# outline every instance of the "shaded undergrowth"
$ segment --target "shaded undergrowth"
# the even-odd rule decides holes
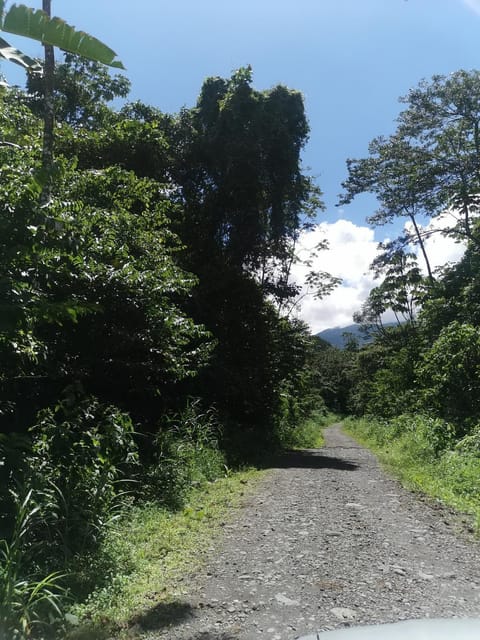
[[[235,472],[224,466],[223,477],[207,478],[204,470],[201,474],[189,474],[188,490],[183,495],[182,504],[164,506],[157,500],[152,500],[130,510],[125,518],[116,525],[104,542],[102,552],[108,557],[116,557],[116,570],[107,584],[93,592],[85,603],[76,606],[73,611],[82,624],[73,634],[72,638],[129,637],[130,629],[150,630],[161,629],[189,616],[191,612],[182,603],[189,584],[188,578],[204,561],[212,551],[226,521],[232,518],[244,498],[253,491],[259,481],[268,471],[267,455],[265,455],[264,470],[253,468]],[[284,440],[285,445],[300,448],[314,448],[323,445],[323,428],[334,421],[334,417],[318,413],[301,423]],[[183,463],[198,461],[193,450]],[[217,477],[219,471],[217,463],[214,470]],[[210,453],[204,452],[209,460]]]
[[[108,585],[93,592],[85,603],[73,608],[81,623],[80,627],[72,634],[72,638],[80,638],[127,637],[132,626],[144,629],[159,629],[172,623],[177,616],[184,617],[190,614],[181,607],[182,595],[188,586],[188,576],[200,566],[208,554],[227,520],[232,517],[245,495],[249,494],[266,472],[251,469],[230,474],[214,482],[207,483],[192,490],[183,508],[173,512],[153,503],[134,508],[106,539],[103,550],[108,553],[115,552],[117,559],[117,571]]]
[[[258,467],[230,469],[228,458],[221,446],[222,430],[213,409],[204,410],[195,399],[179,414],[168,419],[142,459],[150,464],[140,463],[131,420],[118,411],[89,400],[73,409],[61,404],[53,411],[44,412],[32,431],[32,439],[22,449],[26,463],[23,479],[29,499],[15,502],[15,477],[5,474],[10,484],[4,487],[3,501],[14,515],[17,502],[29,516],[18,521],[26,522],[16,547],[14,533],[5,531],[0,550],[6,560],[4,571],[0,566],[0,627],[22,640],[40,634],[42,638],[86,638],[129,637],[132,628],[153,629],[174,623],[175,618],[190,615],[181,605],[188,579],[210,552],[225,522],[232,517],[246,493],[250,492],[283,448],[296,450],[282,459],[297,464],[325,465],[333,462],[318,453],[299,449],[315,449],[323,444],[323,428],[334,421],[334,417],[319,413],[281,432],[275,447],[268,450],[258,448],[264,458]],[[4,440],[1,451],[6,468],[15,466],[9,461],[16,452],[11,441]]]
[[[282,435],[282,442],[284,447],[288,449],[311,449],[323,447],[325,443],[323,432],[326,427],[338,421],[338,417],[334,414],[321,411],[315,411],[307,418],[301,421],[295,428],[285,429]]]

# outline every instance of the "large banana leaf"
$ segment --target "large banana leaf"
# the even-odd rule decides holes
[[[6,14],[1,25],[3,31],[31,38],[40,42],[58,47],[62,49],[102,63],[110,66],[123,69],[123,64],[118,60],[115,52],[106,45],[92,36],[69,25],[63,20],[57,17],[50,18],[44,11],[33,9],[22,4],[18,5],[14,4]],[[5,0],[0,0],[0,11],[3,15]]]

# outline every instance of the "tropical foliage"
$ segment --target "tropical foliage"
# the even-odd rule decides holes
[[[5,0],[0,0],[0,30],[32,39],[45,45],[56,46],[66,51],[91,59],[109,66],[124,69],[123,64],[119,61],[115,52],[102,42],[89,34],[76,29],[60,18],[50,16],[48,11],[32,8],[22,4],[14,4],[5,12]],[[11,61],[23,67],[31,74],[42,74],[42,66],[40,62],[31,58],[27,55],[11,46],[4,39],[0,37],[0,57]]]
[[[459,71],[447,77],[435,76],[429,81],[423,81],[400,101],[407,106],[399,115],[397,132],[388,139],[381,137],[373,140],[368,158],[349,161],[343,201],[349,201],[359,193],[368,191],[377,195],[380,205],[378,212],[369,219],[372,224],[386,224],[398,216],[406,218],[405,233],[384,245],[372,268],[381,281],[372,291],[356,318],[375,340],[357,351],[350,381],[348,401],[350,412],[363,417],[348,424],[352,432],[376,449],[410,484],[478,515],[478,434],[480,421],[479,278],[478,160],[479,148],[479,71]],[[432,233],[441,233],[465,244],[465,252],[460,261],[433,272],[428,254],[428,239]],[[395,326],[385,326],[384,321],[386,311],[398,318]],[[419,253],[425,265],[424,277],[412,252]],[[440,219],[441,224],[427,224]]]
[[[407,96],[395,135],[373,140],[368,158],[350,161],[344,202],[367,190],[377,195],[381,207],[369,222],[384,225],[399,216],[408,223],[400,237],[385,244],[372,267],[378,281],[356,318],[373,340],[364,346],[351,339],[342,352],[311,336],[306,325],[291,316],[301,286],[290,278],[299,238],[322,208],[319,189],[301,167],[301,155],[309,130],[301,94],[281,85],[264,91],[253,88],[251,68],[239,69],[228,78],[207,78],[195,106],[170,115],[137,101],[113,110],[111,101],[128,97],[129,83],[123,76],[111,75],[103,63],[119,66],[93,39],[81,40],[67,24],[24,7],[6,15],[2,28],[14,30],[13,19],[29,16],[29,35],[71,51],[45,76],[29,75],[27,92],[3,88],[0,97],[0,594],[0,632],[19,638],[53,636],[66,628],[65,605],[82,602],[87,612],[89,594],[111,593],[129,563],[106,542],[131,513],[175,510],[184,507],[192,490],[231,473],[232,469],[288,446],[318,445],[318,426],[328,411],[375,416],[375,438],[408,445],[423,461],[477,459],[480,417],[480,318],[478,196],[479,117],[477,113],[478,73],[462,72],[424,82]],[[426,219],[441,216],[447,209],[456,219],[442,231],[467,245],[463,260],[435,273],[428,256]],[[336,280],[321,272],[307,276],[318,297],[328,294]],[[57,126],[45,118],[45,103],[56,110]],[[393,326],[383,322],[387,311],[397,319]],[[425,264],[425,273],[416,261],[417,252]]]
[[[52,96],[57,116],[51,164],[45,164],[43,129],[44,82],[30,75],[27,93],[6,88],[0,96],[0,221],[1,355],[0,382],[0,538],[7,569],[1,574],[2,626],[19,637],[55,634],[65,627],[64,603],[79,601],[114,577],[117,560],[104,541],[128,510],[148,501],[169,509],[180,508],[193,488],[229,473],[231,468],[285,445],[314,441],[319,428],[306,422],[313,411],[326,411],[317,384],[316,363],[319,359],[316,343],[303,324],[281,315],[282,304],[294,300],[298,289],[289,279],[297,237],[319,204],[318,188],[301,171],[300,154],[309,131],[300,94],[281,86],[265,91],[254,90],[250,68],[239,70],[230,78],[207,79],[195,107],[170,116],[142,103],[128,104],[116,112],[108,102],[128,94],[128,80],[108,73],[103,65],[68,53],[55,70]]]

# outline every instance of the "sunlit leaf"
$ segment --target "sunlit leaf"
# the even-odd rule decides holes
[[[39,73],[42,71],[42,67],[38,62],[21,51],[13,47],[6,41],[2,38],[0,38],[0,56],[5,59],[15,63],[21,66],[31,72],[35,72]]]
[[[109,66],[124,69],[123,64],[118,60],[115,52],[102,42],[87,33],[77,30],[58,17],[49,18],[43,10],[35,10],[24,5],[13,5],[6,14],[3,26],[4,31],[36,40],[45,44],[49,44],[78,55],[100,62]]]

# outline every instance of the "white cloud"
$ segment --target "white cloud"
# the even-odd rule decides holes
[[[325,271],[343,279],[343,284],[335,289],[331,295],[322,300],[316,300],[310,295],[303,298],[299,315],[310,327],[312,332],[316,333],[327,328],[351,324],[353,313],[359,310],[375,283],[369,271],[369,267],[377,252],[377,243],[372,229],[342,219],[334,223],[321,223],[311,231],[302,233],[299,243],[299,256],[306,259],[311,251],[321,240],[328,239],[330,249],[319,252],[312,265],[312,269]],[[303,282],[309,268],[302,265],[294,265],[293,276],[296,282]]]
[[[465,250],[465,243],[457,242],[451,238],[436,232],[446,228],[452,225],[452,219],[448,212],[442,216],[437,217],[430,221],[428,225],[422,228],[424,232],[435,232],[431,235],[428,234],[424,244],[429,261],[433,270],[444,265],[449,262],[457,262],[462,256]],[[418,256],[420,266],[426,272],[424,261],[419,249],[416,252]],[[406,225],[407,230],[409,225]]]
[[[480,15],[480,0],[463,0],[463,4],[465,5],[474,12]]]
[[[334,223],[321,223],[312,230],[302,234],[299,241],[299,254],[301,258],[307,258],[316,245],[327,238],[330,249],[317,252],[317,256],[313,259],[311,269],[325,271],[342,279],[343,283],[334,290],[332,294],[322,300],[315,300],[312,295],[304,295],[298,315],[310,326],[313,334],[330,327],[342,327],[353,323],[353,313],[359,310],[373,287],[379,284],[380,280],[374,280],[369,267],[378,252],[378,244],[374,237],[374,231],[367,226],[359,226],[347,220],[341,219]],[[425,243],[427,252],[433,269],[449,262],[456,262],[464,253],[464,245],[456,243],[450,238],[437,233],[430,236]],[[293,279],[300,284],[310,269],[302,265],[294,265],[292,272]],[[425,229],[431,230],[444,228],[448,224],[448,219],[436,218]],[[419,265],[423,267],[423,259],[419,254]],[[389,317],[385,320],[394,319]]]

